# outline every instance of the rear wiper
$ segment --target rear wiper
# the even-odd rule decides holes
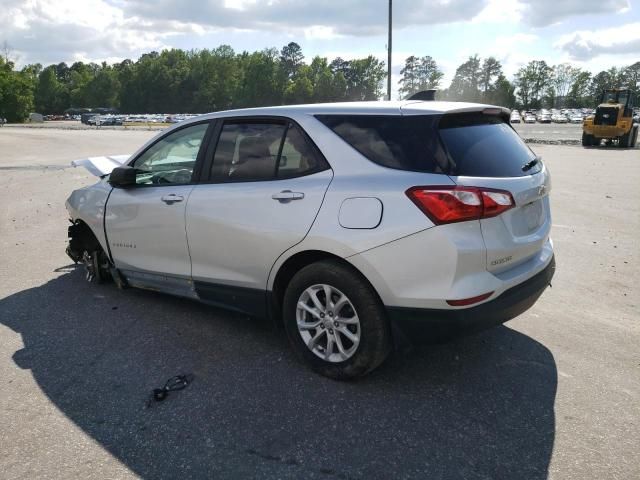
[[[540,159],[540,157],[537,157],[522,165],[522,171],[526,172],[527,171],[529,170],[539,163]]]

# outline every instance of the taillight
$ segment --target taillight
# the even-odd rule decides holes
[[[411,188],[406,191],[407,196],[436,224],[444,224],[492,217],[498,215],[515,206],[511,193],[507,191],[475,187],[447,186],[420,186]]]

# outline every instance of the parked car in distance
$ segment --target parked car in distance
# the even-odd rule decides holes
[[[511,112],[510,117],[510,122],[513,123],[521,123],[522,120],[520,114],[516,111],[515,110]]]
[[[533,114],[529,113],[530,114],[526,114],[524,118],[524,123],[531,124],[535,124],[536,122],[536,118]]]
[[[583,117],[581,114],[577,113],[572,113],[569,118],[570,123],[575,124],[581,124],[583,121]]]
[[[551,118],[551,112],[545,109],[541,109],[537,114],[537,121],[540,123],[551,123],[552,119]]]
[[[317,372],[339,380],[361,376],[383,363],[394,344],[423,335],[475,331],[503,323],[530,308],[549,284],[555,267],[550,231],[549,171],[509,124],[509,111],[500,107],[463,103],[405,101],[344,103],[246,109],[209,114],[184,121],[159,133],[132,155],[90,158],[73,162],[101,177],[96,184],[73,192],[66,203],[71,222],[67,252],[74,261],[85,263],[87,280],[98,281],[110,277],[121,287],[138,287],[178,295],[282,323],[295,352]]]

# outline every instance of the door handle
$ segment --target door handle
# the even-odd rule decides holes
[[[290,190],[284,190],[280,192],[272,195],[272,199],[279,201],[282,203],[286,203],[293,200],[299,200],[304,198],[304,193],[300,192],[294,192]]]
[[[162,201],[167,204],[170,205],[174,203],[180,202],[184,200],[183,196],[173,194],[169,194],[161,197],[161,201]]]

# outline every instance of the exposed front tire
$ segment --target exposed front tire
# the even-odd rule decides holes
[[[294,350],[314,371],[331,378],[343,380],[365,375],[380,365],[387,357],[391,349],[391,335],[384,307],[373,289],[357,271],[338,261],[329,260],[315,263],[302,268],[291,280],[285,293],[283,304],[283,313],[286,332]]]
[[[105,253],[101,249],[89,251],[85,250],[82,257],[82,262],[85,268],[85,279],[90,283],[94,283],[99,284],[110,278],[109,267],[109,261]]]
[[[582,146],[591,146],[593,142],[593,136],[585,133],[586,132],[583,132],[582,137]]]

